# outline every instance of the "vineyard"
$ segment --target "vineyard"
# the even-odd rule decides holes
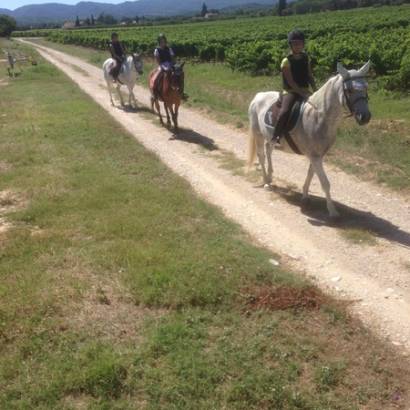
[[[281,60],[287,51],[286,36],[288,31],[296,27],[305,31],[309,40],[307,46],[315,68],[316,75],[323,77],[334,71],[337,61],[341,61],[348,66],[358,65],[371,58],[373,65],[373,72],[384,87],[392,89],[410,89],[410,6],[391,7],[386,7],[330,12],[300,16],[251,18],[164,26],[144,26],[129,28],[118,28],[121,38],[129,50],[139,50],[147,54],[151,53],[156,43],[156,38],[160,31],[165,32],[178,56],[198,59],[202,61],[221,61],[229,65],[232,69],[247,72],[251,74],[270,74],[278,72]],[[14,36],[45,36],[52,41],[67,44],[74,44],[101,49],[106,48],[112,29],[98,29],[52,30],[40,31],[16,32]]]

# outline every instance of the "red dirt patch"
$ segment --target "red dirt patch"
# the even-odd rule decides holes
[[[295,288],[282,286],[277,288],[267,287],[260,287],[251,289],[246,291],[247,306],[255,310],[261,309],[270,310],[305,309],[312,310],[318,309],[328,300],[320,291],[313,287],[299,288]]]

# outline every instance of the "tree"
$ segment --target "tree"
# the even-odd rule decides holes
[[[77,15],[75,22],[75,27],[79,27],[80,25],[80,21],[78,16]]]
[[[203,3],[201,12],[201,16],[204,17],[205,17],[208,12],[208,9],[205,3]]]
[[[279,0],[278,3],[278,15],[281,16],[283,15],[283,11],[287,8],[287,1],[285,0]]]
[[[0,37],[9,37],[11,33],[15,30],[17,25],[15,19],[9,16],[5,15],[0,15]]]
[[[104,16],[104,24],[109,25],[114,25],[118,23],[116,19],[111,15],[107,15],[109,14],[105,15]]]
[[[95,20],[93,14],[91,14],[91,18],[90,22],[92,26],[95,25]]]

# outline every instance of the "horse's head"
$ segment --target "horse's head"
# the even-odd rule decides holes
[[[142,75],[143,73],[143,61],[141,55],[137,53],[133,53],[132,55],[133,61],[134,66],[138,74]]]
[[[365,125],[370,121],[371,115],[368,104],[368,84],[366,80],[366,76],[368,73],[370,66],[370,61],[358,70],[348,70],[340,63],[337,64],[337,70],[343,80],[343,95],[341,95],[342,104],[346,105],[350,112],[355,118],[359,125]]]
[[[181,92],[183,91],[184,79],[184,73],[183,69],[185,62],[184,62],[180,64],[178,63],[174,65],[172,71],[170,81],[170,87],[175,91]]]

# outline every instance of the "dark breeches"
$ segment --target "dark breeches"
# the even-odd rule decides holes
[[[295,102],[300,98],[297,94],[291,93],[287,93],[282,96],[281,107],[279,111],[278,117],[275,129],[274,137],[281,137],[288,122],[291,110]]]
[[[124,59],[119,59],[115,58],[116,64],[116,66],[112,69],[111,73],[114,78],[117,78],[119,76],[120,72]]]

